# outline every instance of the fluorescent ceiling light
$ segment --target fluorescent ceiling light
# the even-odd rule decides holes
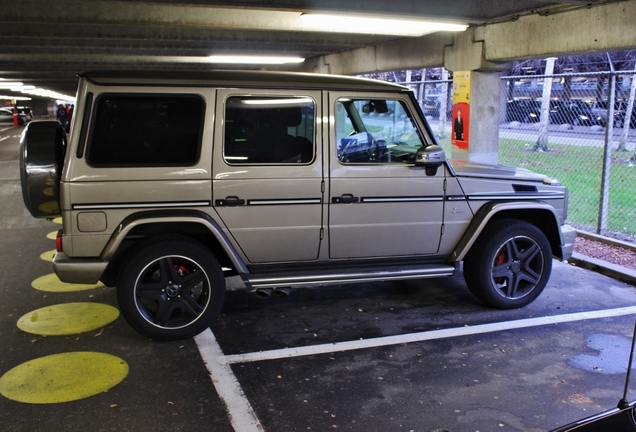
[[[22,84],[24,83],[20,82],[0,81],[0,89],[10,89],[14,87],[18,87],[24,85]]]
[[[212,55],[207,58],[210,63],[233,64],[268,64],[270,65],[275,64],[298,63],[304,62],[304,58],[296,57],[266,56],[259,56],[255,55],[251,56],[235,55]]]
[[[29,97],[17,96],[4,95],[0,95],[0,100],[7,100],[24,101],[33,100]]]
[[[440,31],[464,31],[469,26],[462,24],[446,23],[442,22],[392,18],[384,18],[357,16],[321,14],[302,14],[301,17],[303,21],[310,25],[319,27],[324,31],[346,33],[360,33],[405,36],[410,36],[414,37]]]

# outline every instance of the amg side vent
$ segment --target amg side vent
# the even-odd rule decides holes
[[[512,186],[515,192],[537,192],[537,190],[536,186],[528,185],[523,185],[513,184]]]

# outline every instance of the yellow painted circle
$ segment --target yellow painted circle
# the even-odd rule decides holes
[[[46,237],[51,240],[56,240],[57,235],[57,231],[53,231],[53,232],[48,233]]]
[[[77,334],[92,331],[105,326],[111,323],[117,319],[119,315],[119,311],[112,306],[98,303],[82,302],[75,303],[59,304],[35,310],[26,314],[19,319],[17,323],[18,328],[28,333],[47,336],[56,336]]]
[[[0,394],[9,399],[20,402],[35,404],[47,404],[73,401],[93,396],[108,390],[121,382],[128,375],[129,369],[128,364],[123,360],[113,355],[95,352],[73,352],[52,355],[32,360],[15,367],[3,375],[0,379]]]
[[[49,201],[41,204],[38,207],[39,210],[45,213],[58,213],[59,215],[59,206],[57,202],[53,201]]]
[[[57,276],[52,273],[35,279],[32,283],[33,288],[41,291],[50,292],[69,292],[89,290],[104,286],[102,283],[92,284],[73,284],[61,282]]]
[[[40,259],[44,260],[42,261],[52,262],[54,256],[56,252],[56,250],[55,249],[43,253],[40,255]]]
[[[57,224],[62,224],[62,217],[58,217],[53,219],[53,222]]]
[[[54,190],[51,186],[50,188],[46,188],[42,190],[43,194],[49,196],[53,196],[54,194]]]

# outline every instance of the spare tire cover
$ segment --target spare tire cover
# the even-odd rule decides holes
[[[35,218],[54,218],[61,215],[60,204],[60,181],[66,147],[66,134],[61,124],[56,121],[36,121],[30,123],[25,129],[22,136],[20,146],[20,172],[22,192],[25,206]]]

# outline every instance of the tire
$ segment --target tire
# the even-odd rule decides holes
[[[551,272],[552,264],[552,253],[550,244],[544,233],[535,226],[525,221],[504,219],[492,221],[482,233],[466,257],[464,263],[464,277],[468,287],[475,296],[491,307],[502,309],[511,309],[523,307],[535,300],[545,288]]]
[[[54,218],[60,216],[60,182],[66,147],[66,134],[62,126],[56,121],[35,121],[29,123],[24,130],[20,146],[20,171],[21,185],[24,203],[29,212],[36,218]]]
[[[131,255],[120,276],[117,285],[117,296],[122,315],[133,329],[151,339],[161,341],[177,340],[193,337],[208,328],[221,311],[225,295],[225,279],[219,263],[211,253],[199,243],[186,239],[171,239],[146,244]]]

